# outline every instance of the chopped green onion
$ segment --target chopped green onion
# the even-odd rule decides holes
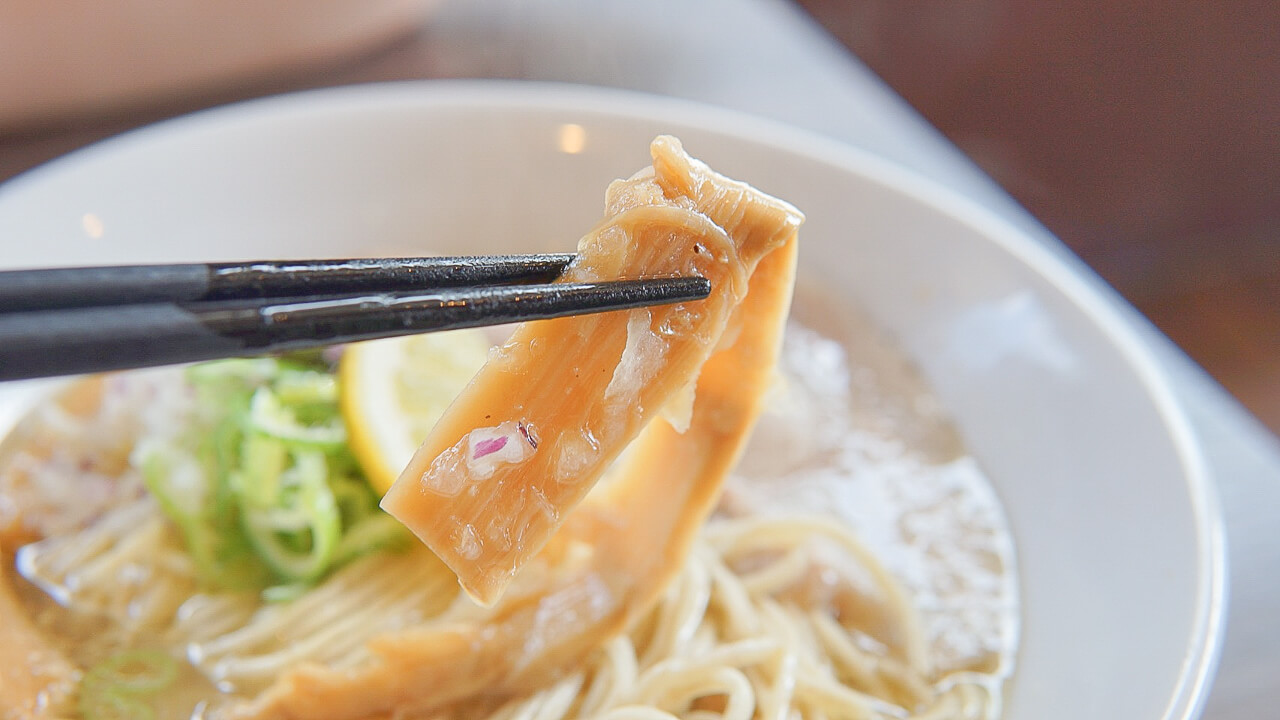
[[[277,585],[266,588],[261,592],[261,597],[264,602],[271,603],[285,603],[293,601],[300,597],[312,587],[309,583],[294,583],[290,584]]]
[[[275,358],[283,369],[311,370],[331,373],[336,369],[333,362],[326,358],[327,350],[323,349],[312,349],[287,352]]]
[[[175,659],[161,651],[149,650],[129,650],[114,655],[92,667],[86,674],[81,687],[90,692],[115,692],[133,695],[148,695],[158,693],[173,684],[178,676],[179,666]]]
[[[277,395],[268,388],[263,387],[254,392],[249,411],[248,424],[250,428],[287,442],[333,449],[344,446],[347,438],[345,429],[339,417],[335,417],[328,423],[321,425],[305,425],[300,423],[293,409],[283,405]]]
[[[200,578],[206,583],[216,588],[234,590],[255,587],[265,580],[265,571],[252,557],[233,516],[217,512],[217,505],[210,506],[208,487],[203,485],[206,480],[192,459],[173,447],[156,447],[145,453],[142,468],[143,481],[182,536]]]
[[[378,495],[368,486],[347,444],[347,434],[338,404],[339,392],[333,366],[318,352],[307,351],[274,358],[224,360],[191,366],[186,373],[198,399],[182,435],[141,445],[135,456],[145,483],[180,532],[202,582],[217,589],[259,589],[272,601],[285,601],[324,577],[328,572],[360,555],[403,545],[407,536],[400,525],[377,509]]]
[[[338,398],[338,390],[336,378],[330,373],[311,370],[282,370],[272,385],[275,392],[282,403],[294,407],[301,405],[337,403]]]
[[[245,435],[241,448],[241,461],[238,468],[230,473],[228,477],[232,489],[245,504],[258,508],[269,508],[278,502],[281,490],[281,477],[288,466],[289,456],[288,448],[279,440],[259,433],[251,432]]]
[[[79,703],[82,716],[87,720],[115,720],[119,719],[148,720],[155,717],[154,710],[144,699],[166,689],[176,681],[179,670],[178,661],[163,652],[147,650],[131,650],[116,654],[89,669],[80,682]]]
[[[338,507],[327,481],[328,471],[323,453],[316,450],[297,450],[292,453],[296,464],[281,477],[287,491],[281,493],[287,504],[268,510],[246,508],[242,516],[245,533],[258,554],[277,576],[289,582],[308,582],[317,580],[328,569],[342,531]]]
[[[408,530],[397,520],[379,509],[374,511],[353,525],[343,534],[334,554],[333,563],[344,564],[358,557],[386,549],[397,549],[407,547],[411,539]]]
[[[371,492],[367,482],[339,473],[332,473],[329,483],[345,527],[350,527],[354,525],[363,517],[375,511],[381,512],[377,507],[377,499]]]

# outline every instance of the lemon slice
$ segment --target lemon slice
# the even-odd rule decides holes
[[[490,344],[485,333],[476,328],[350,344],[344,351],[339,366],[340,403],[352,450],[373,487],[380,493],[385,493],[409,462],[417,448],[454,399],[484,364]]]

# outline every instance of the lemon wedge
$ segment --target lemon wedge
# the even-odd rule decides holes
[[[341,358],[339,368],[340,407],[347,429],[350,447],[372,486],[380,493],[385,493],[411,459],[417,448],[454,399],[484,364],[490,344],[484,332],[476,328],[355,343],[347,346]]]

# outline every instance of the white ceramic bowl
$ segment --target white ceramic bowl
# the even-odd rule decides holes
[[[52,163],[0,188],[0,239],[5,266],[166,261],[565,249],[599,217],[605,183],[646,164],[647,142],[658,132],[674,133],[713,166],[793,202],[806,212],[801,280],[832,287],[839,302],[859,303],[907,349],[946,404],[1004,502],[1017,542],[1023,604],[1021,648],[1007,703],[1006,720],[1183,719],[1197,714],[1213,670],[1222,627],[1224,560],[1218,509],[1185,423],[1154,364],[1103,299],[1044,248],[946,190],[866,154],[787,128],[691,104],[609,91],[537,85],[420,83],[320,91],[210,111],[135,132]],[[28,387],[10,385],[0,406],[11,421]]]

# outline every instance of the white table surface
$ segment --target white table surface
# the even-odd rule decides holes
[[[800,126],[876,153],[944,183],[993,210],[1057,250],[1118,305],[1173,379],[1174,388],[1198,435],[1219,490],[1226,519],[1229,549],[1230,602],[1228,632],[1217,677],[1204,717],[1219,720],[1274,717],[1280,713],[1280,552],[1273,516],[1280,511],[1280,447],[1275,438],[972,163],[801,10],[784,0],[648,0],[642,2],[583,0],[448,0],[391,64],[420,77],[489,77],[563,81],[644,91],[724,106]]]

